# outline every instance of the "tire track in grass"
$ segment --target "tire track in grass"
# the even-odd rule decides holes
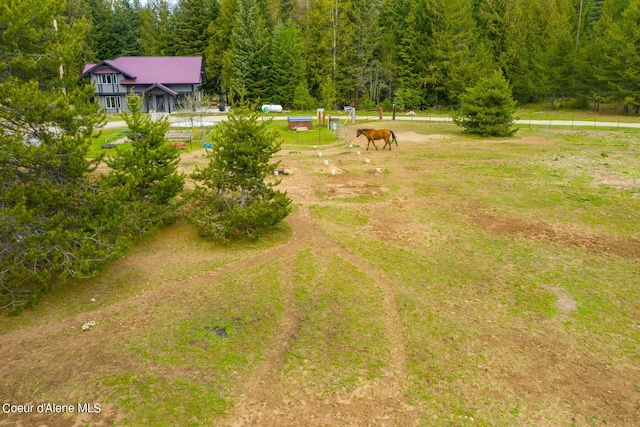
[[[396,421],[403,421],[403,425],[410,425],[418,418],[410,415],[411,409],[405,402],[406,385],[408,381],[407,356],[404,335],[404,329],[400,315],[395,291],[393,285],[393,281],[381,270],[365,259],[344,248],[324,235],[320,229],[313,224],[318,240],[318,245],[327,250],[333,250],[343,259],[356,267],[374,280],[375,284],[383,293],[383,308],[387,314],[385,328],[390,339],[388,365],[383,380],[380,385],[381,389],[376,391],[375,394],[387,399],[396,399],[403,409],[404,415]]]
[[[294,292],[294,269],[293,262],[297,253],[304,247],[307,237],[305,231],[294,226],[293,230],[294,234],[292,242],[285,247],[283,251],[274,257],[282,266],[281,281],[284,291],[284,309],[281,321],[273,340],[273,345],[266,350],[263,362],[256,368],[254,373],[242,387],[242,391],[235,403],[234,409],[224,425],[229,426],[260,425],[266,425],[264,419],[269,413],[273,404],[272,399],[282,393],[279,378],[279,374],[285,362],[286,355],[300,328],[301,319],[297,309]],[[288,220],[289,224],[296,221]]]
[[[376,286],[383,292],[383,307],[388,315],[385,327],[391,342],[390,347],[390,356],[388,362],[389,366],[385,381],[396,390],[398,397],[404,394],[405,386],[408,377],[407,368],[407,355],[404,334],[404,329],[399,310],[393,281],[386,273],[364,258],[348,250],[325,235],[320,228],[313,222],[309,208],[310,204],[318,201],[312,190],[307,189],[299,194],[301,199],[300,210],[299,214],[290,216],[290,223],[295,233],[299,233],[303,236],[313,241],[314,246],[324,250],[336,252],[339,256],[373,279]],[[304,170],[298,172],[302,177],[297,181],[308,182],[309,178]],[[355,135],[355,126],[353,132]]]
[[[241,426],[258,425],[262,426],[311,425],[389,425],[416,425],[418,421],[418,412],[408,405],[405,394],[407,381],[407,358],[403,330],[392,280],[366,260],[345,249],[324,235],[314,223],[306,206],[302,206],[299,213],[291,215],[287,220],[294,232],[293,242],[281,254],[285,298],[285,310],[272,347],[266,352],[264,360],[244,386],[233,410],[225,425],[230,426]],[[386,314],[384,328],[389,338],[389,354],[382,378],[370,380],[350,393],[345,392],[325,393],[320,396],[311,396],[307,390],[292,391],[285,383],[282,372],[288,351],[295,341],[302,325],[302,316],[295,303],[294,257],[303,247],[308,247],[317,254],[324,256],[332,252],[373,279],[375,286],[381,290],[383,297],[382,306]]]

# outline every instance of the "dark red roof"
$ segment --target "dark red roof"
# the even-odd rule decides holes
[[[82,77],[87,77],[91,72],[96,73],[101,67],[108,67],[124,74],[129,78],[121,81],[121,84],[197,84],[201,82],[201,75],[203,68],[202,57],[154,57],[122,57],[112,60],[104,60],[97,64],[88,64],[83,71]]]

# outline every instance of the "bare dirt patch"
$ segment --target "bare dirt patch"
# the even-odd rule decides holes
[[[469,213],[469,217],[474,224],[492,233],[514,235],[528,240],[543,241],[567,247],[577,247],[595,255],[611,255],[631,259],[640,259],[640,241],[630,238],[581,232],[577,230],[573,230],[557,225],[550,225],[543,222],[528,222],[521,219],[502,216],[476,210]]]
[[[388,193],[389,189],[382,186],[378,186],[366,183],[355,183],[338,184],[328,184],[324,187],[326,192],[326,196],[330,198],[348,198],[365,195],[370,196],[382,196]]]
[[[397,132],[396,134],[398,141],[407,142],[419,142],[438,141],[442,141],[451,140],[452,136],[447,135],[435,134],[422,134],[414,132]]]
[[[547,285],[543,285],[543,288],[552,293],[556,295],[557,299],[556,303],[556,307],[560,312],[564,314],[568,314],[577,310],[578,309],[578,305],[574,298],[563,289],[558,287]]]
[[[640,180],[635,179],[627,177],[617,177],[603,172],[599,172],[594,174],[595,182],[595,186],[602,185],[606,185],[614,188],[620,190],[629,190],[640,189]]]

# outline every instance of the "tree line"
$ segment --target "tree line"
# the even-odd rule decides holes
[[[457,106],[464,89],[475,85],[481,77],[500,70],[512,88],[514,97],[520,104],[546,100],[552,108],[558,100],[571,100],[578,106],[614,103],[637,111],[640,105],[638,65],[640,58],[640,0],[237,0],[148,0],[143,6],[139,0],[68,0],[58,11],[58,24],[83,27],[74,40],[63,40],[75,50],[64,59],[66,73],[77,77],[85,63],[127,55],[199,55],[205,58],[208,92],[226,100],[242,98],[278,103],[290,108],[333,107],[353,103],[366,108],[393,103],[407,109]],[[15,18],[19,32],[1,31],[13,44],[5,56],[25,44],[17,38],[20,31],[53,32],[51,21],[41,22],[44,28],[34,28],[36,9],[50,9],[49,1],[24,0],[3,2],[3,18]],[[25,15],[16,17],[15,10],[25,11]]]
[[[201,55],[205,58],[208,92],[233,99],[243,96],[295,108],[330,107],[353,103],[363,107],[394,104],[407,109],[422,109],[437,106],[457,106],[464,90],[497,70],[501,71],[512,88],[514,97],[519,103],[548,100],[552,108],[558,100],[570,99],[579,106],[613,103],[637,109],[640,104],[640,80],[638,76],[640,0],[199,0],[149,0],[144,6],[137,0],[75,0],[75,10],[89,23],[88,42],[96,59],[110,59],[123,55]]]

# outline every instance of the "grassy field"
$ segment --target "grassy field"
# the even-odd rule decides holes
[[[308,131],[290,131],[286,122],[282,121],[272,121],[270,127],[276,131],[281,139],[284,147],[294,151],[297,149],[311,149],[315,146],[322,146],[334,143],[336,140],[336,132],[325,127],[312,129]],[[92,141],[91,146],[88,152],[89,157],[94,158],[103,153],[107,156],[115,156],[117,152],[115,148],[102,149],[104,144],[118,140],[124,137],[124,128],[102,129]],[[198,128],[194,133],[194,138],[193,142],[186,141],[184,152],[202,151],[201,134]],[[208,136],[206,141],[211,142],[211,133],[215,127],[207,127],[205,130]],[[124,143],[121,147],[126,150],[129,144]]]
[[[349,425],[494,426],[640,425],[640,131],[524,128],[510,139],[481,139],[462,135],[455,126],[443,123],[393,123],[400,144],[391,151],[364,151],[365,143],[355,137],[355,127],[345,128],[342,141],[318,140],[318,133],[282,133],[286,143],[276,159],[293,172],[281,182],[296,206],[286,223],[258,242],[219,245],[203,239],[185,223],[177,223],[138,243],[129,253],[92,279],[55,286],[35,308],[14,317],[0,317],[0,401],[18,404],[99,402],[100,413],[0,413],[0,425],[118,425],[133,426],[220,425],[301,426]],[[84,332],[81,326],[91,320],[97,323]],[[312,147],[322,145],[322,160]],[[192,162],[205,161],[202,156],[190,156]]]

